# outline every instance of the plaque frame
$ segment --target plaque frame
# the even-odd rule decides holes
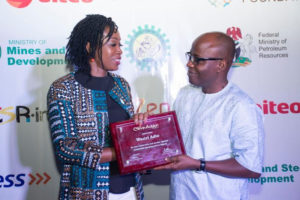
[[[150,115],[147,120],[142,126],[136,125],[133,119],[112,123],[109,125],[113,143],[115,148],[116,156],[120,174],[126,174],[149,169],[169,163],[164,159],[173,156],[186,154],[175,110],[158,114]]]

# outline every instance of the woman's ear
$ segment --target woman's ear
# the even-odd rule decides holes
[[[87,42],[86,47],[87,52],[90,53],[90,44],[91,43]]]
[[[89,55],[91,50],[90,49],[90,44],[88,41],[86,45],[86,49],[88,53]],[[95,59],[94,58],[90,58],[89,60],[90,64],[91,62],[95,62]]]

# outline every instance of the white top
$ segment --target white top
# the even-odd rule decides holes
[[[229,82],[225,88],[219,92],[212,94],[207,94],[203,93],[201,88],[188,85],[181,89],[175,101],[174,106],[178,119],[187,155],[193,158],[198,159],[203,158],[208,161],[222,160],[234,157],[241,165],[250,170],[256,172],[261,173],[263,160],[263,141],[264,137],[263,118],[262,112],[252,99],[234,84]],[[241,200],[248,199],[248,180],[245,178],[231,178],[204,172],[198,172],[191,170],[174,171],[171,176],[170,199],[175,200],[192,200],[196,199],[205,200]]]

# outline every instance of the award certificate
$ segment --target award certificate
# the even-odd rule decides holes
[[[125,174],[139,171],[154,168],[154,167],[166,164],[165,158],[177,155],[185,154],[185,152],[179,127],[175,111],[171,111],[163,113],[149,116],[146,122],[141,125],[143,126],[136,125],[133,120],[128,120],[110,124],[110,129],[116,153],[120,173]]]

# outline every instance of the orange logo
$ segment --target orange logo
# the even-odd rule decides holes
[[[18,8],[22,8],[26,7],[30,4],[32,0],[7,0],[8,3],[12,6]]]

